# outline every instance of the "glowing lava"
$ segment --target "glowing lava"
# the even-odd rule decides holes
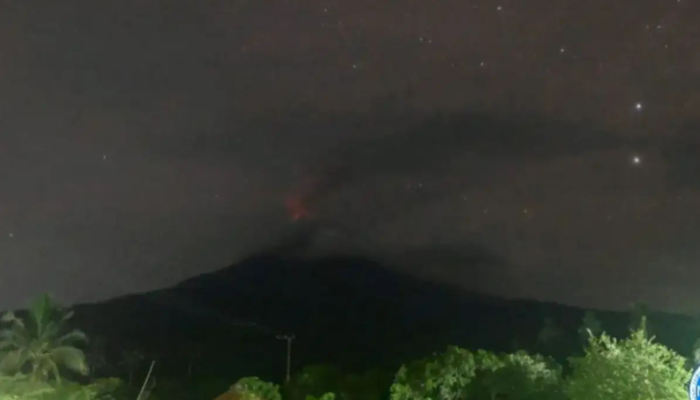
[[[299,185],[286,196],[284,200],[284,204],[292,221],[298,221],[314,217],[315,212],[312,210],[317,210],[319,203],[335,186],[335,182],[330,180],[325,176],[320,178],[318,177],[307,178],[306,181]]]
[[[288,211],[289,216],[292,221],[298,221],[310,217],[311,213],[306,204],[306,196],[299,193],[293,193],[287,197],[285,201],[285,205]]]

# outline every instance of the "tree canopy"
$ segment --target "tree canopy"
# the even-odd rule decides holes
[[[74,314],[64,309],[54,302],[47,294],[39,297],[31,303],[26,318],[20,318],[10,311],[2,317],[2,323],[6,326],[0,333],[0,371],[10,374],[24,372],[29,372],[33,380],[45,381],[52,378],[60,382],[62,368],[84,375],[88,375],[88,366],[83,351],[75,345],[87,342],[87,338],[84,333],[78,330],[67,331],[67,324]]]
[[[685,386],[690,377],[690,372],[686,368],[686,360],[681,356],[649,338],[646,333],[646,318],[642,316],[640,325],[627,339],[617,340],[605,334],[598,337],[591,337],[584,356],[572,359],[573,372],[568,381],[566,392],[571,400],[607,400],[611,399],[622,400],[682,400],[687,398]]]

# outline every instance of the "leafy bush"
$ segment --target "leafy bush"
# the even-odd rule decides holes
[[[117,397],[112,395],[122,386],[120,380],[115,378],[107,379],[99,379],[89,385],[81,385],[77,383],[64,381],[60,384],[50,384],[46,382],[34,380],[31,376],[18,374],[19,375],[7,376],[0,375],[0,400],[112,400]]]
[[[108,379],[99,379],[88,385],[82,385],[72,382],[64,382],[57,386],[53,392],[42,397],[41,400],[112,400],[116,398],[115,394],[122,385],[121,380],[114,378]]]
[[[568,383],[567,394],[571,400],[681,400],[686,399],[685,385],[691,374],[685,367],[686,360],[671,350],[647,337],[644,317],[639,327],[629,338],[619,341],[604,334],[599,337],[591,337],[585,356],[572,359],[573,373]]]
[[[0,400],[29,400],[40,399],[44,396],[54,393],[55,389],[50,385],[48,383],[30,380],[27,376],[19,374],[11,376],[4,376],[0,375]]]
[[[231,389],[235,392],[240,394],[242,400],[281,400],[281,396],[277,385],[263,381],[256,377],[247,377],[239,380]]]
[[[518,352],[501,356],[496,356],[491,353],[481,351],[477,352],[477,373],[473,383],[470,398],[479,399],[486,399],[505,398],[511,400],[558,399],[563,398],[561,372],[561,367],[551,360],[538,355],[533,356],[523,352]]]
[[[390,400],[428,400],[432,399],[451,400],[461,399],[465,396],[469,383],[475,378],[476,366],[474,355],[467,350],[456,347],[449,347],[446,352],[428,359],[421,360],[400,368],[390,389]]]
[[[391,388],[391,400],[475,399],[488,399],[505,398],[510,400],[559,399],[563,397],[562,389],[561,368],[552,361],[538,355],[534,356],[521,352],[499,356],[485,351],[479,351],[475,354],[463,349],[452,347],[444,353],[400,369]]]
[[[319,397],[309,396],[307,396],[305,400],[335,400],[336,397],[334,393],[325,393]]]

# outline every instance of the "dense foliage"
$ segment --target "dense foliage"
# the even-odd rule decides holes
[[[562,398],[562,389],[561,368],[553,361],[539,355],[530,355],[524,352],[519,352],[498,356],[481,351],[477,355],[477,371],[470,397],[476,399],[489,399],[504,398],[513,400],[556,399]]]
[[[23,400],[40,399],[55,392],[55,388],[45,382],[42,382],[30,380],[24,375],[17,374],[9,376],[5,375],[0,376],[0,400]]]
[[[239,380],[230,390],[241,395],[241,400],[281,400],[281,396],[277,385],[263,381],[256,377],[247,377]]]
[[[319,397],[309,396],[307,396],[305,400],[335,400],[336,398],[335,394],[333,393],[325,393]]]
[[[304,368],[280,389],[277,385],[255,377],[242,378],[231,386],[228,380],[216,377],[179,379],[165,378],[145,386],[141,400],[212,400],[374,400],[680,400],[686,398],[685,387],[690,375],[688,368],[692,363],[649,337],[644,308],[637,307],[631,315],[630,326],[636,327],[626,339],[616,339],[604,333],[602,324],[592,312],[586,314],[577,332],[585,341],[583,355],[569,359],[567,374],[553,359],[523,351],[501,354],[481,350],[473,351],[453,346],[440,353],[401,366],[394,375],[375,369],[364,373],[347,373],[332,365],[311,365]],[[128,381],[114,378],[100,379],[88,374],[88,365],[81,346],[88,341],[83,332],[66,329],[72,313],[59,307],[46,295],[32,303],[25,315],[7,313],[2,320],[4,327],[0,332],[0,400],[117,400],[136,399],[143,382],[135,382],[135,372],[141,367],[145,357],[137,351],[122,351],[121,374]],[[536,342],[536,349],[551,344],[566,332],[546,318]],[[106,365],[102,344],[88,349],[89,360]],[[700,359],[700,345],[694,349],[691,359]]]
[[[401,367],[396,376],[395,381],[390,390],[392,400],[428,400],[433,399],[456,400],[464,397],[471,382],[475,377],[476,367],[475,357],[470,351],[456,347],[450,347],[442,354]]]
[[[283,396],[286,400],[306,400],[310,398],[319,399],[326,395],[332,394],[336,400],[378,400],[385,399],[388,393],[388,389],[393,379],[393,374],[382,370],[370,370],[361,374],[347,373],[332,365],[317,364],[304,367],[299,373],[294,376],[290,382],[284,385]]]
[[[0,332],[0,400],[114,400],[118,390],[122,385],[120,379],[97,379],[88,384],[81,384],[64,379],[62,371],[72,372],[78,377],[86,376],[89,370],[86,358],[81,348],[74,346],[87,343],[87,337],[80,330],[68,330],[67,325],[74,314],[60,307],[48,296],[41,296],[32,302],[27,311],[26,317],[20,317],[11,312],[6,313],[2,318],[3,328]]]
[[[449,347],[446,352],[401,368],[391,389],[391,400],[480,399],[494,399],[498,398],[517,399],[552,399],[561,397],[561,369],[552,361],[540,356],[532,356],[524,352],[519,352],[499,356],[485,351],[479,351],[475,354],[456,347]]]
[[[40,381],[45,381],[52,378],[60,382],[61,378],[60,368],[64,368],[83,375],[88,373],[86,358],[82,350],[73,345],[86,342],[88,338],[80,331],[76,330],[65,332],[66,323],[74,316],[72,312],[66,311],[54,303],[49,296],[41,296],[31,304],[27,318],[19,318],[12,311],[3,316],[2,322],[10,326],[0,332],[0,371],[11,374],[28,371],[32,379]]]
[[[573,373],[569,380],[567,391],[570,400],[605,400],[613,398],[620,400],[681,400],[687,397],[685,386],[690,377],[689,371],[685,368],[686,360],[677,354],[647,337],[644,320],[642,320],[641,325],[627,340],[617,340],[604,334],[599,337],[591,337],[585,356],[572,359]]]
[[[18,374],[11,376],[0,376],[0,400],[114,400],[117,391],[121,385],[121,381],[117,379],[99,379],[92,383],[87,385],[81,385],[77,383],[69,382],[64,382],[58,385],[47,382],[42,382],[25,375]]]

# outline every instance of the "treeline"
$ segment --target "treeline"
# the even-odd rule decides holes
[[[588,330],[588,343],[582,356],[569,358],[568,373],[564,374],[562,365],[550,358],[521,351],[499,355],[483,350],[474,351],[452,346],[442,353],[401,366],[386,390],[376,387],[374,393],[349,390],[341,385],[331,388],[334,379],[326,380],[327,370],[305,370],[298,379],[279,390],[273,385],[235,385],[218,400],[241,398],[279,400],[283,398],[293,400],[333,399],[348,400],[378,400],[387,398],[393,400],[492,400],[496,399],[519,400],[679,400],[687,398],[686,386],[690,378],[690,364],[688,360],[653,340],[646,331],[646,320],[642,318],[640,326],[625,339],[619,340],[604,334],[595,335]],[[256,391],[260,387],[265,387],[265,395]]]
[[[72,312],[59,306],[46,295],[35,300],[23,313],[7,313],[2,317],[0,335],[0,400],[117,400],[136,399],[139,395],[141,400],[319,400],[610,400],[679,400],[687,398],[686,389],[692,368],[699,359],[694,350],[684,357],[655,340],[653,334],[656,328],[647,322],[647,309],[636,307],[630,315],[628,335],[618,338],[609,336],[594,313],[586,313],[578,330],[580,349],[566,357],[552,357],[562,336],[572,334],[561,329],[553,319],[544,318],[535,349],[497,353],[451,346],[444,351],[406,364],[392,371],[378,369],[360,373],[348,373],[333,365],[311,365],[303,368],[281,386],[253,377],[239,379],[223,376],[197,376],[188,371],[188,377],[159,376],[142,387],[143,377],[134,373],[146,360],[137,352],[125,351],[118,368],[106,369],[100,352],[106,345],[100,340],[89,342],[84,332],[69,329]],[[119,370],[118,377],[100,377],[100,372]]]

